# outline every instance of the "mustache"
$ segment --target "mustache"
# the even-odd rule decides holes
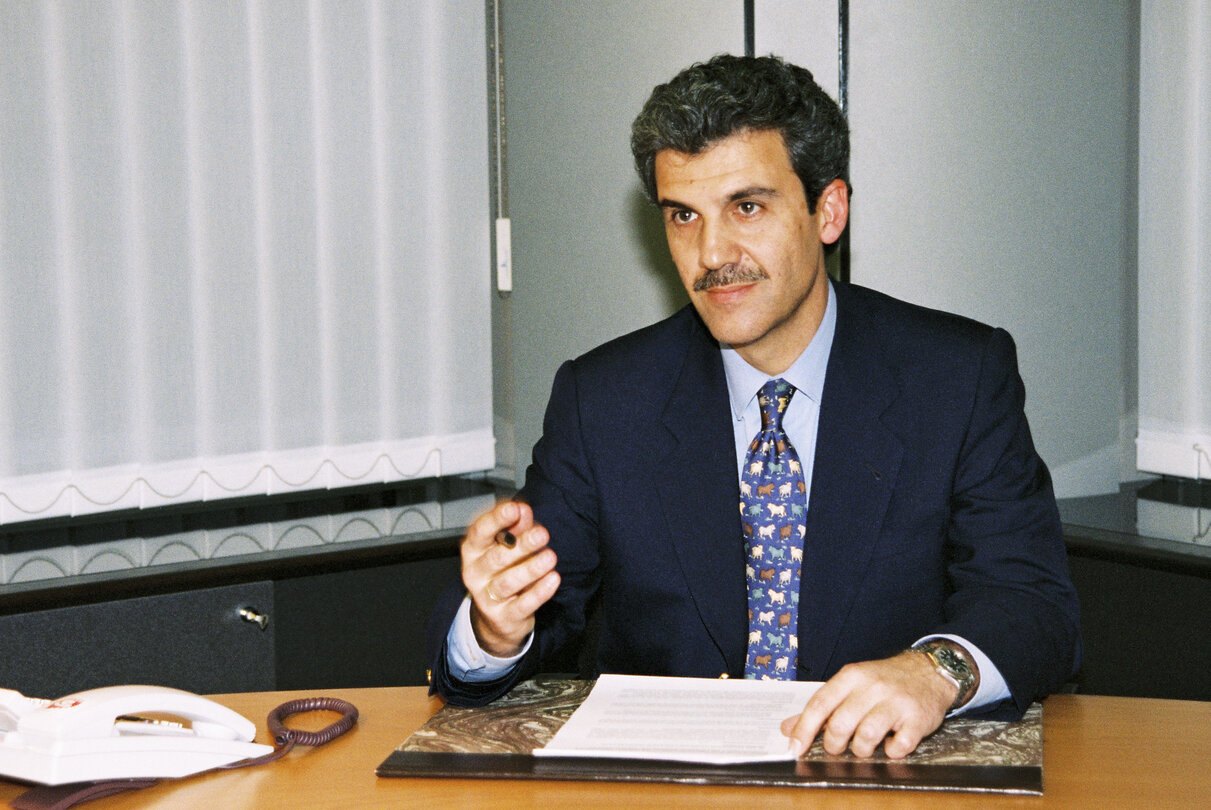
[[[730,263],[710,270],[694,282],[693,291],[705,291],[717,287],[727,286],[735,284],[759,281],[769,279],[767,274],[762,268],[736,263]]]

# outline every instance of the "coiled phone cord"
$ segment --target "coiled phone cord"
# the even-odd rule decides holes
[[[290,743],[311,746],[320,746],[343,734],[356,724],[358,717],[358,710],[353,704],[338,698],[315,697],[290,701],[274,709],[267,717],[268,728],[278,746]],[[283,722],[289,716],[300,713],[320,710],[341,713],[341,718],[318,732],[308,732],[287,728]]]
[[[247,759],[221,766],[216,769],[233,769],[266,763],[284,757],[295,745],[320,746],[342,735],[356,724],[359,710],[352,704],[339,698],[323,697],[314,697],[290,701],[279,706],[270,712],[267,718],[268,729],[274,740],[275,750],[260,757]],[[342,715],[338,720],[317,732],[311,732],[287,728],[283,722],[289,716],[312,711],[332,711]]]

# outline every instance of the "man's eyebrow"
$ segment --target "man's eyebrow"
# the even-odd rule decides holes
[[[726,202],[730,203],[749,198],[766,198],[778,196],[780,192],[776,189],[762,186],[750,186],[731,193],[726,197]],[[662,208],[691,209],[690,205],[666,198],[661,198],[657,204]]]
[[[727,198],[727,202],[735,202],[742,199],[757,197],[771,197],[778,196],[779,192],[775,189],[761,186],[751,186],[732,193]]]

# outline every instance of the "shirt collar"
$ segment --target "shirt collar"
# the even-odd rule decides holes
[[[835,294],[830,280],[828,287],[828,298],[824,315],[816,332],[809,344],[794,362],[780,377],[795,387],[799,394],[807,396],[819,406],[821,400],[827,363],[835,333],[836,317]],[[754,399],[762,385],[771,378],[763,372],[749,365],[733,348],[720,344],[729,394],[730,404],[735,418],[739,420],[749,403]]]

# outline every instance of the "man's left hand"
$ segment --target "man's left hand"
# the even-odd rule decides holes
[[[801,714],[783,721],[782,727],[797,755],[801,755],[823,730],[822,746],[830,755],[841,755],[848,746],[856,757],[870,757],[882,742],[887,756],[894,759],[903,758],[913,751],[923,738],[939,727],[957,695],[957,687],[940,676],[928,658],[919,652],[906,651],[890,658],[850,664],[842,668],[814,694]]]

